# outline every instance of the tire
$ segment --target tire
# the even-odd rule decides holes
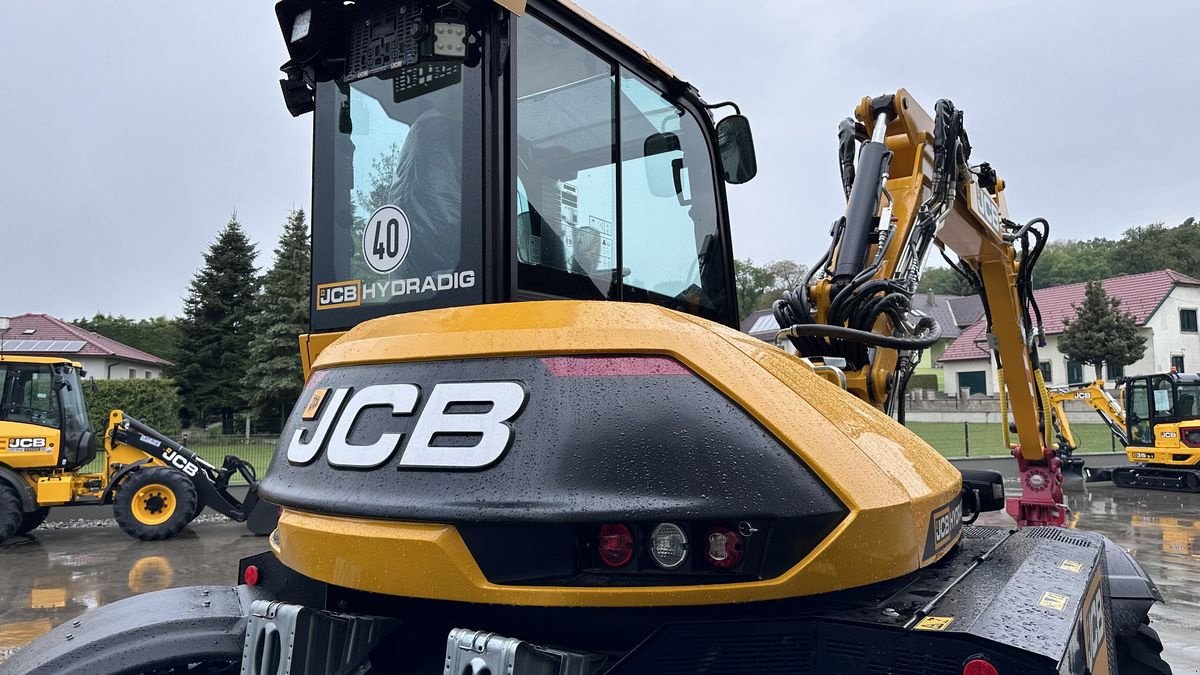
[[[20,496],[12,486],[0,481],[0,543],[19,533],[23,518],[23,511]]]
[[[43,507],[31,512],[24,513],[21,523],[16,533],[18,535],[23,535],[32,531],[41,525],[46,519],[50,511],[50,507]]]
[[[197,495],[194,485],[180,472],[174,469],[157,467],[135,471],[120,484],[114,506],[114,514],[120,528],[132,537],[143,541],[160,540],[172,537],[185,527],[197,511]]]
[[[1163,659],[1161,655],[1163,648],[1162,642],[1156,631],[1148,625],[1148,618],[1133,635],[1123,638],[1118,638],[1116,642],[1117,662],[1117,672],[1122,675],[1172,675],[1171,667]]]

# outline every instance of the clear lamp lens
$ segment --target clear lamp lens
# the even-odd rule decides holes
[[[312,14],[312,10],[309,9],[297,15],[294,21],[291,36],[291,42],[296,42],[308,36],[311,24]]]
[[[661,523],[651,532],[650,553],[656,564],[665,569],[673,569],[678,567],[686,560],[688,545],[686,534],[679,526],[672,523]]]
[[[433,26],[434,38],[434,52],[436,56],[457,57],[463,58],[466,54],[466,40],[467,28],[465,24],[449,22],[435,22]]]

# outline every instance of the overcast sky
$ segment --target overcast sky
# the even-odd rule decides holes
[[[1200,4],[1191,0],[1133,3],[1123,1],[841,2],[673,0],[581,0],[584,6],[673,67],[709,100],[735,99],[753,122],[761,172],[755,182],[730,189],[736,255],[762,262],[783,257],[809,263],[825,248],[829,224],[843,209],[836,159],[835,127],[863,97],[907,88],[928,111],[939,97],[951,98],[964,111],[976,161],[989,161],[1008,182],[1008,204],[1015,220],[1046,216],[1056,238],[1118,237],[1128,226],[1200,216]],[[260,249],[260,264],[266,265],[288,210],[310,204],[311,115],[293,120],[283,106],[277,83],[285,52],[270,2],[244,0],[88,2],[70,0],[4,1],[6,21],[0,22],[0,58],[10,72],[0,114],[0,315],[44,311],[69,319],[101,312],[132,316],[177,315],[202,252],[234,210]]]

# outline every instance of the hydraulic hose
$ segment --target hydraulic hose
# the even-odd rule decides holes
[[[885,348],[910,350],[925,349],[934,345],[941,337],[942,331],[940,325],[928,316],[918,322],[917,327],[923,334],[910,338],[879,335],[868,331],[832,325],[816,324],[799,324],[783,330],[777,335],[785,337],[824,337],[841,339],[847,341]]]

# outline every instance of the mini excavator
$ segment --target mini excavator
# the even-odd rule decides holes
[[[732,102],[707,103],[688,81],[567,0],[281,1],[275,7],[289,55],[281,85],[290,112],[314,115],[312,332],[299,338],[306,382],[259,492],[282,510],[267,552],[241,560],[236,585],[165,589],[97,608],[29,645],[0,668],[23,673],[188,672],[534,674],[662,673],[1169,674],[1147,613],[1161,595],[1134,558],[1100,534],[1065,529],[1060,470],[1039,418],[1050,411],[1038,372],[1030,272],[1049,228],[1041,219],[1017,225],[1007,218],[1003,182],[987,164],[973,164],[960,110],[941,100],[930,117],[905,90],[864,100],[841,130],[841,172],[848,199],[827,252],[807,281],[776,307],[788,351],[739,333],[726,190],[757,173],[750,124]],[[1017,428],[1021,493],[1006,504],[1022,528],[980,527],[977,515],[1006,508],[999,473],[963,474],[899,423],[904,379],[941,329],[909,308],[918,270],[935,245],[985,295],[989,331]]]

